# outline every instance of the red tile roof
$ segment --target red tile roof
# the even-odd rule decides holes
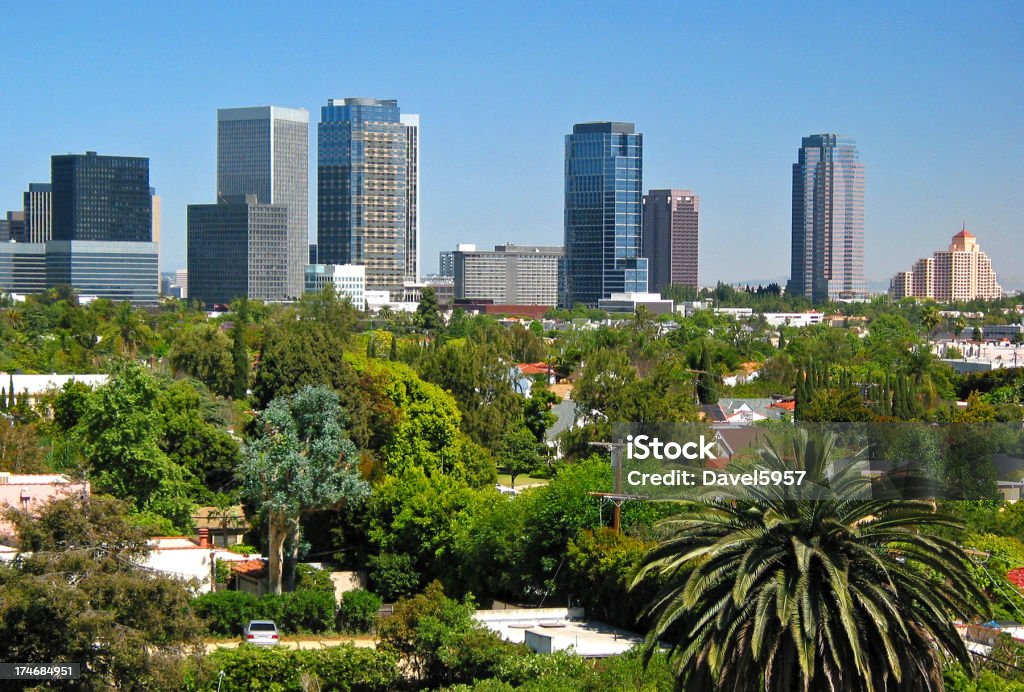
[[[546,363],[542,362],[538,362],[534,363],[521,363],[517,365],[523,375],[547,375],[551,370],[550,366]]]
[[[248,560],[233,562],[230,565],[231,570],[238,574],[254,577],[262,577],[266,570],[266,565],[263,559],[252,559]]]

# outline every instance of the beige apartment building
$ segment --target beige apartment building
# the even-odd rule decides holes
[[[952,237],[948,250],[935,252],[931,258],[923,258],[917,261],[909,272],[899,272],[891,279],[889,293],[896,300],[906,297],[930,298],[940,302],[968,301],[978,299],[999,299],[1003,295],[989,257],[981,250],[976,237],[964,229]]]

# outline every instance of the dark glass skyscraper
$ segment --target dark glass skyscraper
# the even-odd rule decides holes
[[[416,215],[409,215],[409,204],[416,203],[416,196],[410,196],[408,186],[415,183],[416,176],[410,165],[414,139],[408,128],[419,125],[403,124],[397,100],[347,98],[339,100],[331,99],[321,110],[321,121],[318,126],[318,232],[317,237],[318,261],[323,264],[354,264],[366,266],[366,290],[388,290],[395,299],[401,298],[405,280],[416,263],[407,262],[407,254],[417,246],[409,243],[410,224]]]
[[[647,260],[641,256],[642,134],[636,133],[633,123],[611,122],[593,122],[574,125],[572,133],[565,138],[565,292],[562,303],[568,307],[578,303],[596,307],[598,300],[623,292],[646,292],[648,288]]]
[[[149,160],[145,158],[114,156],[100,156],[93,152],[82,154],[55,155],[51,159],[52,240],[150,242],[152,238],[152,204],[149,180]]]
[[[243,196],[225,195],[215,204],[189,205],[187,211],[188,255],[188,297],[202,300],[205,305],[226,304],[242,296],[265,301],[282,301],[289,297],[288,244],[290,240],[290,212],[286,204],[259,204],[257,194]]]
[[[787,289],[789,293],[810,298],[815,302],[863,298],[867,295],[863,263],[864,237],[864,165],[860,162],[856,143],[852,138],[835,134],[817,134],[803,138],[797,163],[793,165],[791,277]]]

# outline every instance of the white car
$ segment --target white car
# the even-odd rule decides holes
[[[246,643],[264,646],[274,646],[280,644],[280,638],[278,629],[273,621],[265,620],[254,620],[249,622],[243,631],[243,639]]]

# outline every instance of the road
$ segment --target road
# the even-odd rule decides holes
[[[332,637],[318,638],[312,637],[299,639],[292,637],[285,637],[278,646],[293,649],[316,649],[347,644],[352,644],[357,647],[364,648],[375,648],[376,642],[373,638],[343,637]],[[207,654],[221,648],[237,648],[241,642],[237,640],[218,640],[216,641],[209,641],[205,643]]]

